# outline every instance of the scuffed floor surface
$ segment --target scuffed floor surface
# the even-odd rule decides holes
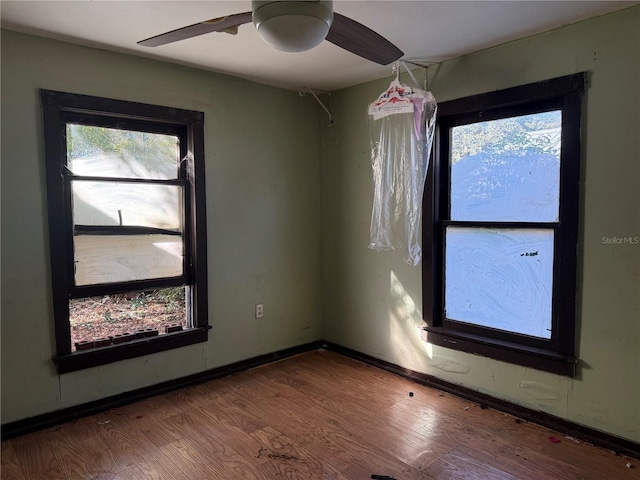
[[[563,479],[640,479],[640,461],[626,458],[498,412],[432,389],[334,353],[318,350],[227,377],[159,396],[2,443],[2,480],[50,480],[63,479],[122,480],[165,479],[169,480],[298,479],[365,480],[373,477],[402,480],[427,479]]]

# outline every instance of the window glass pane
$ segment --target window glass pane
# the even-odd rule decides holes
[[[72,184],[73,200],[73,217],[74,225],[129,226],[139,226],[168,229],[179,231],[181,224],[181,209],[182,187],[173,185],[164,185],[73,180]]]
[[[553,111],[452,127],[451,144],[451,219],[463,221],[499,221],[554,222],[558,221],[560,165],[561,111]]]
[[[447,227],[446,234],[445,315],[450,319],[506,331],[547,339],[551,337],[551,308],[553,276],[554,234],[552,230],[480,229],[475,228]]]
[[[75,235],[74,240],[75,280],[77,286],[180,276],[183,272],[183,244],[181,236],[171,235]]]
[[[67,124],[67,166],[75,175],[134,178],[161,179],[176,179],[178,175],[179,145],[178,137],[168,135],[73,124]]]

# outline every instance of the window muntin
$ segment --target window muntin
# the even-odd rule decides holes
[[[54,358],[59,374],[187,345],[207,340],[206,222],[204,188],[204,154],[203,113],[45,90],[40,90],[43,107],[54,315],[57,353]],[[126,297],[134,308],[142,298],[179,297],[184,308],[172,308],[170,319],[176,324],[155,327],[156,334],[145,330],[121,333],[110,343],[108,337],[94,343],[78,338],[76,325],[87,324],[69,312],[95,302],[97,297],[102,302],[119,296]],[[105,312],[106,323],[115,323],[126,329],[127,315],[117,320],[109,312]],[[82,351],[76,348],[82,342]]]
[[[582,73],[537,83],[440,103],[435,151],[427,182],[423,212],[423,241],[426,248],[423,260],[423,300],[428,341],[434,344],[565,375],[576,375],[575,345],[576,282],[579,203],[581,105],[586,75]]]

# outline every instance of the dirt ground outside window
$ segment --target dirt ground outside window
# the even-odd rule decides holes
[[[94,341],[123,335],[127,333],[134,334],[142,330],[151,331],[156,330],[158,335],[164,334],[167,326],[181,325],[183,329],[188,327],[185,306],[185,287],[176,287],[157,290],[151,290],[139,291],[70,300],[69,308],[71,329],[72,350],[76,351],[77,343]]]

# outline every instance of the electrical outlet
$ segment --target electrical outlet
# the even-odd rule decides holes
[[[255,305],[255,317],[256,319],[263,318],[264,311],[263,310],[263,304],[261,303]]]

